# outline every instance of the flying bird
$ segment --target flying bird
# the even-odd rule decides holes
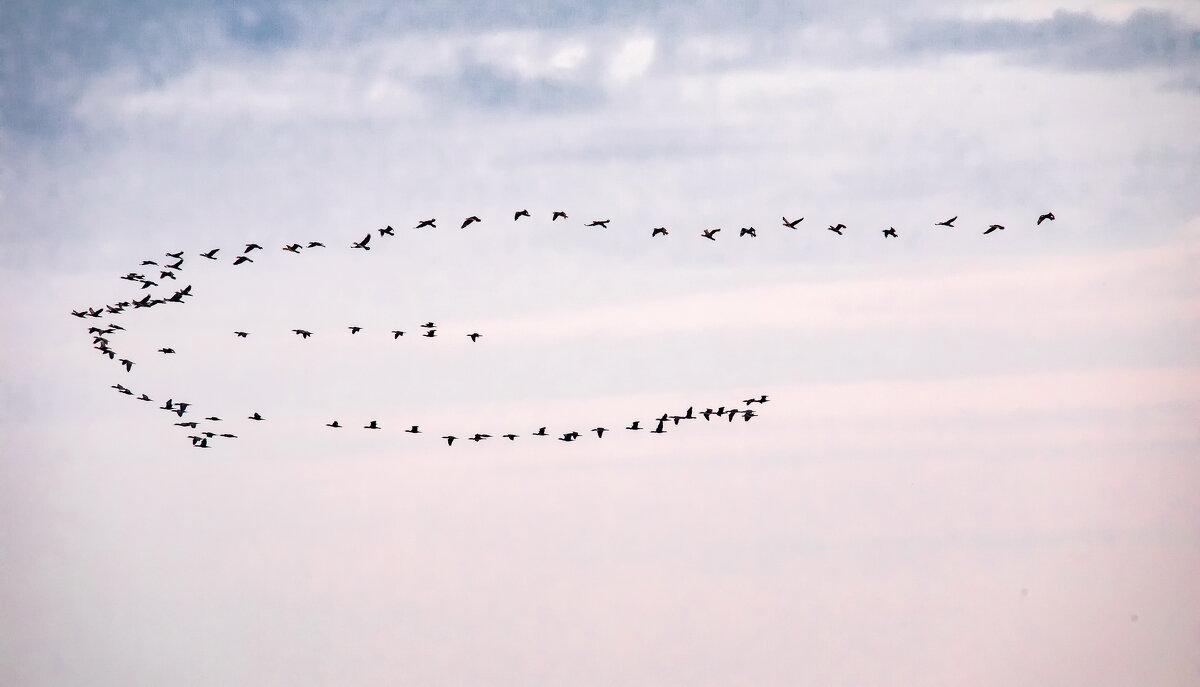
[[[431,322],[427,322],[420,325],[422,328],[433,328],[437,326],[434,322],[430,321]]]
[[[312,334],[312,332],[307,330],[299,329],[293,329],[292,331],[298,335],[305,339],[309,338]]]
[[[377,420],[373,420],[367,425],[363,427],[366,429],[381,429],[377,424]]]
[[[650,431],[650,433],[656,433],[661,434],[666,432],[664,428],[664,420],[659,420],[655,429]]]
[[[640,421],[636,420],[631,423],[631,425],[625,428],[628,430],[639,430],[643,428],[640,425]]]
[[[716,239],[714,235],[720,231],[719,227],[718,229],[705,230],[701,232],[702,237],[715,241]]]
[[[307,245],[308,248],[325,247],[324,243],[317,241],[309,241]]]
[[[210,421],[222,421],[222,419],[218,417],[214,416],[210,416],[203,419]]]
[[[546,431],[547,427],[540,427],[538,431],[533,433],[532,436],[548,436]]]
[[[256,243],[247,243],[243,252],[248,253],[255,249],[262,249],[262,246]]]
[[[234,334],[240,338],[244,338],[248,337],[248,332],[240,331],[235,331]]]
[[[487,434],[476,433],[471,437],[467,440],[478,442],[491,437],[491,435]]]
[[[848,227],[843,224],[839,223],[836,225],[829,225],[828,230],[833,232],[839,235],[842,235],[842,230]]]
[[[462,223],[460,228],[465,228],[471,224],[477,222],[481,222],[481,219],[476,216],[472,215],[472,216],[465,218]]]
[[[265,418],[261,416],[259,412],[255,411],[251,416],[248,416],[248,420],[249,419],[257,421],[261,421],[265,419]]]
[[[152,399],[145,394],[144,393],[139,396],[137,400],[146,401],[151,401],[154,399]]]
[[[665,227],[657,227],[652,229],[652,237],[659,235],[667,235],[669,233]]]
[[[253,260],[245,255],[241,255],[236,258],[233,263],[236,266],[248,262],[253,262]]]
[[[522,216],[526,217],[530,217],[530,213],[525,209],[521,209],[523,210],[516,211],[513,218],[515,222]]]
[[[602,438],[604,432],[609,431],[607,428],[601,427],[597,427],[590,430],[596,432],[598,438]]]
[[[558,440],[568,442],[575,441],[576,437],[574,433],[566,433],[562,435],[564,436],[558,438]]]
[[[294,243],[289,245],[282,247],[282,250],[298,254],[303,247],[299,244]]]
[[[358,242],[352,243],[352,248],[359,248],[370,251],[370,247],[367,245],[371,239],[371,235],[369,232],[362,240]]]
[[[418,434],[416,433],[421,433],[419,429],[418,425],[414,425],[409,429],[404,430],[404,432],[409,433]]]
[[[164,254],[165,256],[174,258],[178,259],[182,259],[183,251],[180,251],[172,253],[170,252]]]
[[[603,228],[607,228],[608,223],[612,220],[595,220],[586,225],[586,226],[590,227],[595,226],[599,226]]]
[[[166,266],[168,269],[177,270],[182,269],[183,262],[182,257],[176,262]]]
[[[155,261],[149,260],[144,260],[139,264],[142,266],[153,265],[157,266],[159,264]]]
[[[755,228],[751,227],[748,228],[744,227],[740,229],[739,237],[748,235],[753,238],[756,237],[756,232]]]
[[[436,228],[436,218],[430,218],[432,219],[421,220],[415,228],[419,229],[426,227],[431,227]]]
[[[336,428],[340,428],[342,427],[336,419],[331,422],[326,424],[327,427]]]
[[[442,438],[447,440],[447,444],[452,447],[453,442],[458,438],[452,435],[448,435],[450,436],[443,436]]]
[[[477,339],[483,334],[476,333],[472,333],[467,335],[472,341],[473,342],[477,341]]]
[[[193,421],[187,422],[178,422],[174,424],[177,426],[181,426],[185,427],[194,428],[193,429],[197,427],[198,423]]]
[[[997,230],[1003,230],[1006,228],[1002,225],[992,224],[982,233],[985,235],[993,232]]]
[[[749,399],[743,400],[744,404],[749,405],[755,403],[761,404],[766,403],[768,399],[767,395],[763,394],[759,398],[755,399]]]
[[[801,217],[798,219],[790,221],[784,215],[782,218],[783,225],[792,229],[797,229],[798,224],[803,221],[804,217]]]
[[[890,237],[896,238],[898,235],[894,227],[889,227],[888,229],[882,230],[883,235],[885,238]]]
[[[118,362],[126,368],[127,372],[131,371],[131,369],[134,364],[133,362],[127,359],[122,358]]]
[[[1047,220],[1052,221],[1056,219],[1052,211],[1044,214],[1040,215],[1037,221],[1037,225],[1040,225],[1042,222]]]
[[[555,221],[561,218],[565,219],[569,217],[566,212],[562,211],[554,211],[552,215],[552,221]]]
[[[164,348],[158,349],[157,353],[158,352],[166,354],[174,354],[175,350],[173,348],[165,347]]]
[[[205,253],[200,253],[201,256],[209,259],[216,260],[216,253],[221,249],[215,248]]]
[[[161,270],[160,273],[160,278],[169,278],[174,280],[177,279],[175,273],[169,270]]]
[[[935,223],[935,226],[940,226],[953,227],[954,225],[953,223],[957,220],[958,216],[956,216],[944,221]]]
[[[424,333],[423,336],[427,338],[432,338],[436,336],[436,329],[430,329]]]
[[[223,433],[218,436],[225,438],[237,438],[237,436],[233,434],[229,433]]]
[[[501,435],[502,437],[510,440],[511,441],[516,439],[518,435],[510,433],[508,434]]]
[[[363,327],[355,326],[349,326],[348,328],[352,334],[356,334],[363,329],[361,328]]]
[[[394,229],[389,225],[384,228],[378,229],[380,236],[389,235],[394,236]]]
[[[393,336],[394,334],[394,339],[398,339],[399,337],[403,336],[405,332],[400,330],[392,330]]]

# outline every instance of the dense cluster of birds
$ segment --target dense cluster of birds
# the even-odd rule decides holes
[[[165,291],[149,291],[170,281],[177,284],[184,271],[184,251],[165,252],[164,258],[142,260],[137,271],[126,272],[120,279],[138,284],[138,297],[71,311],[71,315],[85,319],[111,318],[124,313],[169,304],[182,304],[194,296],[191,284]],[[669,423],[676,425],[685,420],[721,418],[749,420],[757,415],[749,405],[768,401],[765,395],[743,401],[745,409],[723,406],[694,413],[694,405],[681,414],[664,413],[646,424],[652,434],[665,434]],[[89,326],[93,349],[132,373],[134,360],[122,356],[112,347],[110,338],[126,331],[121,325],[109,322],[101,326]],[[253,263],[255,251],[266,251],[260,243],[249,242],[234,256],[222,255],[220,247],[197,253],[200,258],[211,261],[229,260],[235,267]],[[349,248],[369,251],[380,242],[396,235],[396,229],[388,225],[349,243]],[[173,413],[181,421],[174,424],[197,431],[201,421],[182,421],[190,403],[167,399],[160,409]],[[415,328],[387,330],[394,340],[411,333],[430,339],[439,336],[436,322],[428,321]],[[208,449],[210,440],[238,438],[233,433],[203,430],[187,436],[195,447]],[[320,240],[286,243],[279,249],[293,254],[327,248]],[[113,389],[144,402],[155,401],[144,393],[138,394],[121,384],[114,384]],[[437,217],[418,220],[413,228],[418,230],[437,229]],[[782,216],[782,228],[798,230],[805,217],[789,218]],[[459,229],[465,229],[485,221],[476,215],[469,215],[460,222]],[[556,437],[559,441],[572,442],[585,435],[573,429]],[[592,219],[583,226],[608,230],[611,219]],[[700,238],[717,241],[720,227],[700,230]],[[739,228],[738,237],[756,238],[760,231],[752,226]],[[649,229],[650,238],[670,236],[670,232],[664,225]],[[477,442],[492,438],[491,434],[476,432],[462,435],[467,440]],[[827,230],[840,236],[849,228],[843,222],[828,225]],[[551,223],[569,220],[567,211],[556,210],[551,213]],[[932,223],[936,227],[954,228],[959,216]],[[292,332],[303,340],[313,336],[314,331],[296,327]],[[1053,211],[1038,215],[1036,226],[1056,219]],[[527,209],[513,212],[513,222],[533,217]],[[601,439],[610,428],[599,426],[586,431]],[[1006,229],[1003,225],[992,223],[982,230],[983,235]],[[881,230],[884,239],[900,237],[893,226]],[[642,420],[633,420],[625,429],[631,431],[643,430]],[[370,420],[363,428],[369,430],[382,430],[377,420]],[[347,329],[353,336],[364,330],[362,326],[348,324]],[[474,344],[483,336],[480,332],[464,333]],[[552,436],[544,426],[528,436]],[[441,435],[448,445],[453,445],[459,435]],[[266,421],[256,410],[246,418],[253,421]],[[522,435],[508,432],[497,436],[511,441]],[[327,428],[340,429],[344,426],[336,419],[326,424]],[[163,354],[175,354],[175,348],[164,346],[156,351]],[[238,338],[248,338],[251,332],[238,330],[231,333]],[[221,418],[211,414],[202,420],[211,423],[222,422]],[[418,425],[412,425],[404,433],[422,434]]]

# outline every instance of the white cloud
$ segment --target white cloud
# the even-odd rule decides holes
[[[644,75],[654,61],[656,42],[654,36],[640,36],[626,41],[611,59],[609,66],[609,77],[619,84]]]

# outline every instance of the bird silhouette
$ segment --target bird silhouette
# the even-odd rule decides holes
[[[178,422],[174,424],[177,426],[181,426],[195,429],[198,425],[198,423],[194,421],[187,422]]]
[[[253,262],[253,260],[245,255],[241,255],[236,258],[233,263],[235,266],[240,265],[247,262]]]
[[[652,229],[652,237],[659,235],[668,235],[669,233],[665,227],[657,227]]]
[[[183,261],[182,259],[178,259],[176,262],[166,266],[168,269],[177,270],[182,269]]]
[[[1052,221],[1056,219],[1052,211],[1038,216],[1037,225],[1040,225],[1044,221]]]
[[[389,225],[384,228],[378,229],[378,231],[381,237],[387,235],[394,236],[394,229]]]
[[[452,446],[453,442],[457,439],[457,437],[452,435],[447,435],[449,436],[443,436],[442,438],[447,440],[447,444],[451,446]]]
[[[371,250],[368,244],[372,236],[369,232],[361,241],[352,243],[352,248],[360,248],[366,250]]]
[[[144,401],[151,401],[154,399],[152,399],[145,394],[144,393],[139,396],[137,400]]]
[[[173,280],[177,279],[175,273],[169,270],[161,270],[160,273],[160,278],[169,278]]]
[[[427,338],[432,338],[436,336],[437,330],[435,329],[429,329],[422,335]]]
[[[476,333],[472,333],[467,335],[472,341],[473,342],[477,341],[477,339],[483,334]]]
[[[756,231],[754,227],[748,227],[750,228],[742,227],[739,233],[739,237],[744,236],[756,237]]]
[[[157,353],[158,352],[166,354],[174,354],[175,350],[173,348],[165,347],[164,348],[158,349]]]
[[[423,328],[433,328],[437,326],[434,322],[430,321],[420,325]]]
[[[348,328],[352,334],[356,334],[363,329],[361,328],[363,327],[355,326],[349,326]]]
[[[303,247],[299,244],[294,243],[289,245],[282,247],[282,250],[298,254]]]
[[[513,218],[515,222],[522,216],[526,217],[530,217],[530,213],[525,209],[521,209],[523,210],[516,211]]]
[[[144,260],[139,264],[142,266],[153,265],[157,266],[159,264],[155,261],[151,260]]]
[[[143,279],[141,288],[144,289],[149,288],[153,286],[158,286],[157,283],[150,280]]]
[[[342,426],[336,419],[331,422],[326,424],[327,427],[336,428],[341,428]]]
[[[546,430],[547,428],[543,426],[539,428],[537,432],[532,433],[532,436],[548,436]]]
[[[510,433],[502,435],[501,434],[502,437],[510,440],[511,441],[516,439],[518,435]]]
[[[608,223],[612,220],[596,220],[587,224],[588,227],[597,226],[604,228],[607,228]]]
[[[248,332],[240,331],[234,331],[235,335],[240,338],[245,338],[249,336]]]
[[[365,429],[381,429],[378,425],[376,420],[372,420],[368,425],[364,426]]]
[[[477,222],[481,222],[481,219],[476,216],[471,216],[464,219],[462,223],[460,228],[465,228],[471,224]]]
[[[752,410],[749,409],[742,412],[744,421],[748,421],[752,418],[758,415]]]
[[[400,330],[392,330],[393,336],[394,334],[394,339],[398,339],[399,337],[403,336],[405,332]]]
[[[715,234],[722,230],[718,229],[704,230],[701,232],[702,237],[715,241]]]
[[[165,256],[174,258],[178,259],[182,259],[183,251],[176,252],[169,252],[164,254]]]
[[[1006,228],[1002,225],[992,224],[982,233],[985,235],[991,233],[997,230],[1003,230]]]
[[[783,226],[793,229],[797,229],[798,224],[803,221],[804,217],[801,217],[798,219],[790,221],[783,215],[782,220]]]
[[[429,227],[436,228],[436,218],[432,218],[430,219],[422,220],[417,224],[415,228],[420,229],[420,228]]]
[[[409,429],[403,430],[407,433],[412,433],[414,434],[421,433],[419,429],[418,425],[414,425]]]
[[[628,430],[639,430],[643,428],[640,425],[640,420],[636,420],[631,422],[631,425],[625,428]]]
[[[594,428],[590,430],[596,432],[598,438],[602,438],[604,432],[609,431],[608,429],[601,426],[601,427]]]
[[[221,249],[215,248],[205,253],[200,253],[201,256],[209,259],[216,260],[216,253]]]
[[[885,238],[890,237],[894,238],[898,237],[897,233],[893,226],[888,228],[889,229],[882,230],[883,235]]]
[[[562,435],[564,436],[558,438],[558,440],[568,442],[575,441],[576,437],[574,433],[566,433]]]
[[[755,399],[749,399],[743,400],[744,404],[749,405],[755,403],[763,404],[767,402],[768,398],[766,394],[762,394],[759,398]]]
[[[491,435],[487,434],[476,433],[473,436],[468,438],[468,440],[478,442],[491,437]]]
[[[243,252],[248,253],[256,249],[262,249],[262,246],[256,243],[247,243]]]
[[[133,362],[127,359],[122,358],[118,362],[125,367],[127,371],[131,371],[131,369],[134,364]]]
[[[312,334],[312,332],[307,330],[299,329],[293,329],[292,331],[298,335],[305,339],[309,338]]]
[[[222,421],[222,419],[218,417],[214,416],[210,416],[203,419],[210,421]]]
[[[944,221],[935,223],[935,226],[940,226],[953,227],[954,225],[953,223],[957,220],[958,216],[956,216]]]
[[[265,420],[265,418],[261,416],[259,412],[255,412],[250,416],[248,416],[248,419],[259,421]]]
[[[223,433],[219,435],[219,436],[223,438],[237,438],[237,436],[233,434],[229,433]]]
[[[665,424],[663,420],[659,420],[655,429],[650,431],[650,433],[657,433],[659,434],[666,433],[666,430],[664,428],[664,424]]]
[[[566,219],[568,216],[566,212],[562,211],[554,211],[552,215],[552,222],[557,220],[560,218]]]
[[[309,241],[307,245],[308,248],[324,247],[326,246],[322,242],[314,241]]]
[[[828,230],[833,232],[839,235],[842,235],[842,230],[846,228],[845,224],[839,223],[836,225],[829,225]]]

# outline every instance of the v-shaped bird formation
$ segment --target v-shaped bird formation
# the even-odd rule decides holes
[[[109,319],[135,311],[171,304],[183,304],[193,297],[192,284],[160,290],[168,279],[177,284],[185,270],[185,252],[181,250],[163,254],[172,261],[142,260],[137,269],[152,267],[159,273],[131,271],[119,278],[139,285],[137,297],[70,311],[75,318]],[[432,436],[452,447],[460,438],[477,444],[496,437],[510,442],[523,437],[554,438],[562,442],[574,442],[590,436],[600,439],[615,429],[601,425],[591,428],[548,431],[548,426],[522,433],[508,429],[495,435],[479,431],[444,432],[422,430],[419,425],[405,425],[375,418],[360,419],[360,425],[345,425],[333,417],[324,431],[354,428],[387,432],[395,425],[399,434]],[[768,402],[767,394],[698,411],[694,403],[681,413],[668,412],[632,420],[621,431],[663,434],[687,421],[720,419],[749,421],[758,415],[750,406]],[[236,433],[221,431],[224,420],[212,413],[199,420],[182,420],[192,404],[169,397],[159,408],[181,420],[172,424],[195,431],[185,437],[197,448],[210,448],[219,440],[237,439]],[[93,348],[134,376],[135,361],[118,355],[111,338],[128,334],[125,327],[108,321],[102,326],[87,327]],[[435,321],[427,321],[414,327],[402,325],[396,329],[365,327],[359,324],[346,324],[345,336],[390,336],[393,341],[408,336],[444,340]],[[210,262],[227,262],[240,269],[255,263],[252,252],[268,250],[257,242],[246,242],[241,252],[233,255],[217,246],[196,254]],[[339,245],[368,252],[398,238],[397,230],[389,225]],[[279,249],[295,255],[327,249],[323,241],[307,240],[287,243]],[[157,402],[151,397],[118,383],[110,388],[141,402]],[[457,231],[488,225],[484,218],[472,214],[459,221]],[[670,231],[665,226],[643,228],[651,239],[690,234]],[[720,227],[706,227],[690,236],[718,242]],[[418,219],[411,230],[438,230],[438,218]],[[611,218],[586,220],[582,227],[607,232]],[[790,220],[782,215],[781,228],[798,231],[805,219],[802,215]],[[255,423],[270,420],[256,408],[237,415]],[[549,220],[555,227],[570,220],[565,210],[552,210]],[[752,226],[739,228],[737,238],[757,238],[762,232]],[[512,212],[512,222],[531,221],[534,215],[524,208]],[[485,334],[461,331],[450,334],[478,344]],[[980,225],[982,236],[1007,229],[1003,224],[989,223]],[[827,226],[828,231],[842,237],[851,229],[838,221]],[[957,215],[941,221],[931,222],[929,226],[956,229]],[[318,333],[299,326],[290,331],[304,341]],[[899,239],[900,231],[890,226],[880,230],[884,239]],[[1053,211],[1038,215],[1034,227],[1056,219]],[[232,331],[234,339],[248,339],[254,332],[248,330]],[[164,345],[156,351],[162,354],[176,354],[174,347]]]

